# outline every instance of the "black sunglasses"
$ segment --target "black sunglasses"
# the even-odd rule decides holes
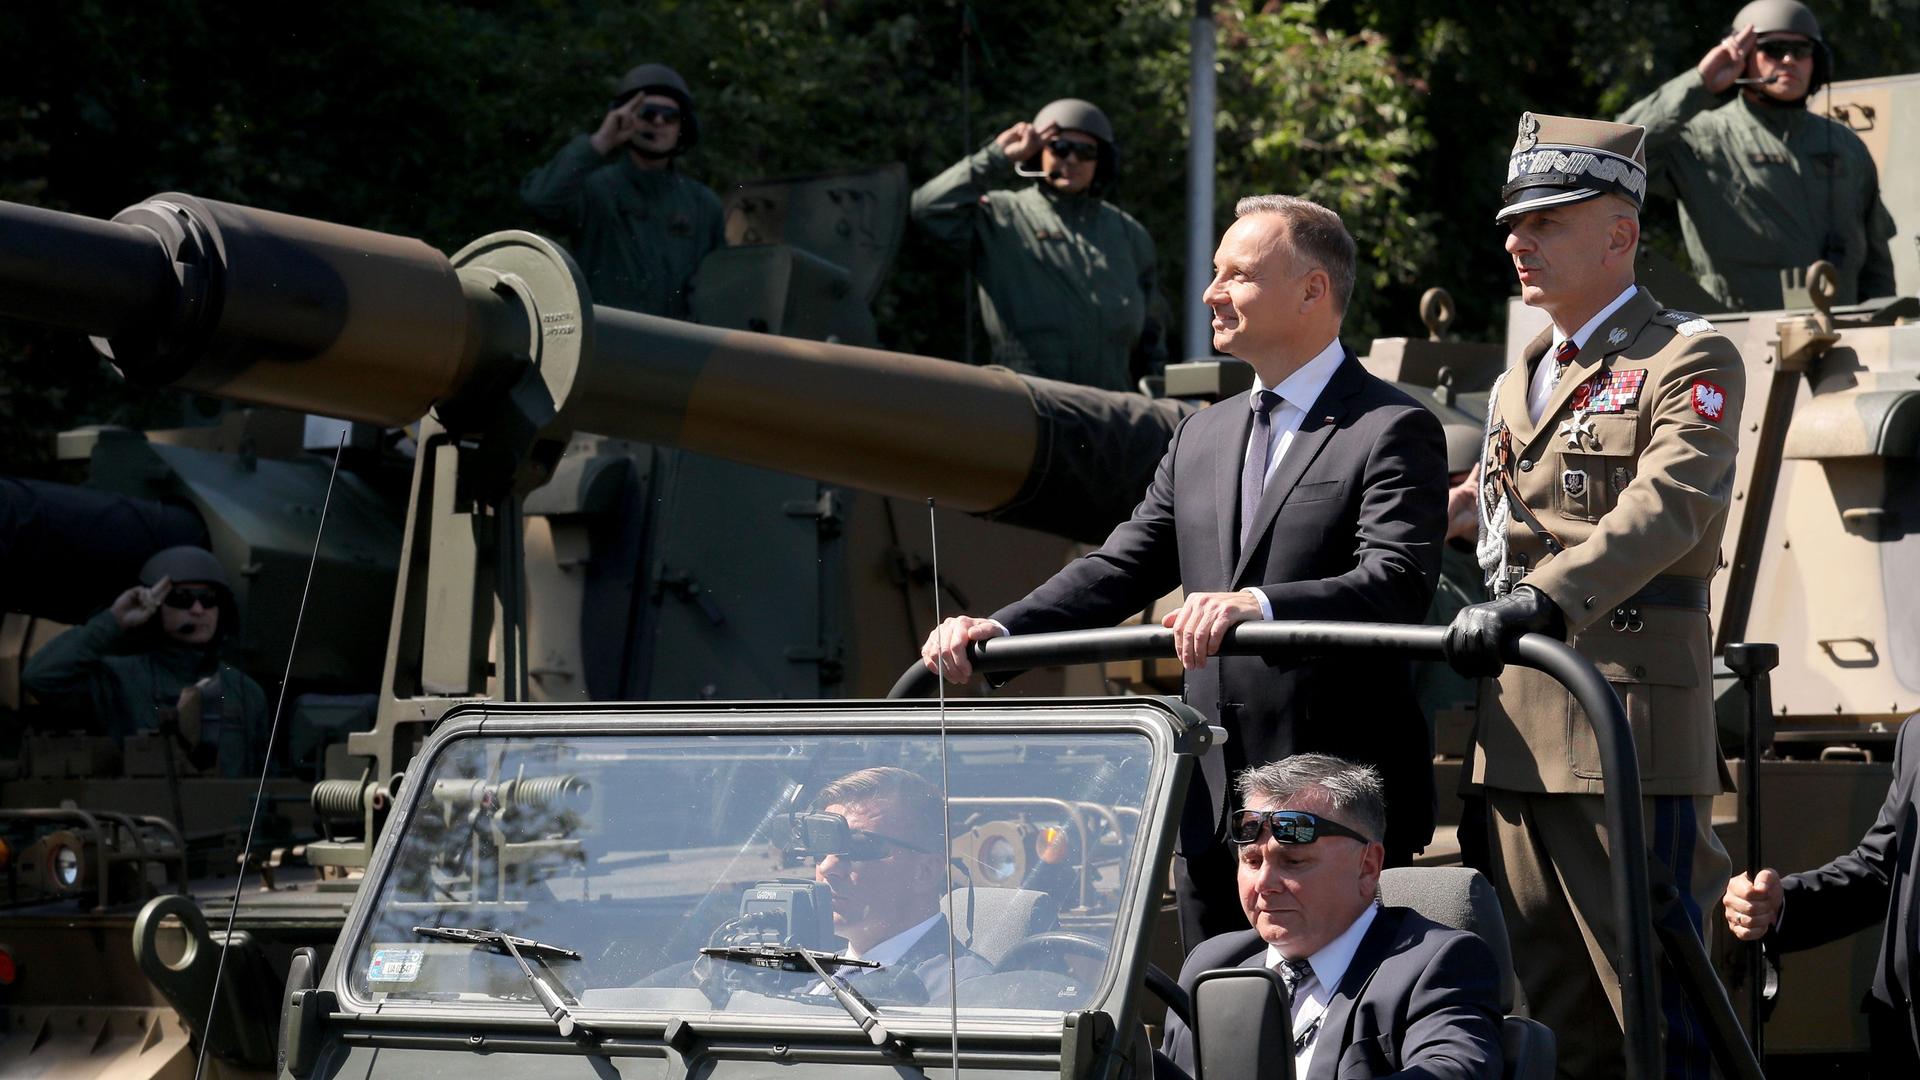
[[[661,106],[649,105],[642,108],[638,114],[639,118],[647,122],[663,125],[679,124],[681,117],[681,110],[671,106]]]
[[[843,814],[814,812],[792,815],[783,847],[790,855],[820,859],[837,854],[848,860],[861,861],[884,859],[899,850],[938,854],[937,850],[918,845],[905,840],[865,830],[851,830]]]
[[[203,609],[212,610],[218,605],[219,592],[213,588],[201,587],[196,588],[175,586],[170,588],[162,603],[167,607],[182,610],[190,610],[197,602]]]
[[[1814,44],[1809,41],[1797,41],[1777,39],[1760,42],[1756,46],[1759,52],[1776,61],[1784,61],[1788,59],[1806,59],[1814,54]]]
[[[1345,836],[1367,843],[1371,840],[1357,831],[1336,822],[1305,811],[1239,809],[1230,814],[1229,837],[1235,844],[1248,845],[1259,841],[1263,824],[1270,831],[1275,841],[1284,844],[1309,844],[1324,836]]]
[[[1055,156],[1061,158],[1072,158],[1084,161],[1097,161],[1099,154],[1098,144],[1081,142],[1061,137],[1055,137],[1047,145]]]

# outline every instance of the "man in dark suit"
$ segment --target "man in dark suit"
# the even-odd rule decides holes
[[[1893,780],[1878,818],[1855,849],[1816,869],[1780,877],[1774,869],[1763,869],[1753,879],[1745,873],[1730,879],[1723,901],[1724,914],[1733,936],[1745,942],[1769,936],[1786,952],[1818,946],[1883,922],[1883,935],[1873,981],[1864,1001],[1872,1050],[1874,1077],[1920,1077],[1920,1003],[1916,1003],[1915,978],[1920,964],[1920,830],[1920,723],[1903,723],[1896,743]]]
[[[1190,995],[1201,972],[1224,967],[1273,967],[1290,989],[1295,1075],[1303,1080],[1409,1073],[1441,1080],[1499,1077],[1502,1069],[1498,969],[1489,947],[1476,936],[1432,922],[1410,909],[1379,906],[1375,895],[1385,853],[1377,839],[1386,819],[1379,771],[1321,754],[1303,754],[1248,770],[1237,778],[1242,808],[1230,814],[1229,833],[1238,851],[1238,899],[1254,928],[1209,939],[1190,954],[1179,979]],[[1190,1075],[1198,1075],[1193,1033],[1177,1017],[1169,1016],[1161,1053]]]
[[[1257,377],[1252,393],[1193,414],[1178,428],[1142,502],[1097,551],[1073,562],[1025,598],[983,619],[960,615],[935,628],[922,650],[925,664],[957,683],[971,678],[968,645],[995,636],[1114,625],[1178,586],[1186,591],[1184,605],[1166,618],[1187,673],[1185,698],[1228,731],[1227,743],[1206,756],[1184,812],[1177,878],[1186,945],[1245,925],[1233,887],[1233,857],[1219,839],[1229,774],[1308,749],[1380,765],[1394,796],[1384,837],[1389,865],[1404,863],[1430,839],[1434,817],[1428,731],[1405,663],[1355,655],[1279,660],[1214,656],[1228,626],[1257,618],[1419,622],[1427,609],[1438,574],[1447,495],[1445,440],[1438,419],[1403,393],[1367,372],[1337,338],[1354,279],[1355,244],[1336,213],[1302,199],[1272,195],[1242,199],[1215,256],[1216,276],[1207,291],[1215,347],[1250,363]]]
[[[880,969],[848,969],[847,979],[878,1005],[912,999],[923,986],[926,1000],[943,1002],[949,998],[949,948],[960,981],[990,972],[985,959],[949,941],[948,921],[939,908],[939,898],[946,892],[945,825],[939,791],[918,774],[897,767],[881,766],[856,771],[825,786],[812,801],[822,812],[843,816],[849,828],[852,850],[819,854],[814,878],[831,889],[834,932],[849,942],[844,955],[881,964]]]

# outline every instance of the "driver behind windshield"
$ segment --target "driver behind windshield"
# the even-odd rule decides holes
[[[947,890],[946,831],[939,790],[919,775],[899,767],[881,766],[856,771],[827,784],[812,801],[820,812],[845,817],[851,837],[848,851],[816,856],[815,879],[831,890],[834,932],[847,940],[846,956],[882,964],[880,969],[847,969],[839,977],[858,989],[871,972],[893,972],[898,978],[911,973],[925,988],[929,1002],[949,998],[949,924],[939,905]],[[954,967],[961,981],[991,972],[984,958],[955,943]]]

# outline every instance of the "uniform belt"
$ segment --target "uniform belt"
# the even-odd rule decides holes
[[[1710,609],[1710,586],[1706,580],[1669,576],[1656,576],[1641,589],[1618,605],[1622,609],[1638,607],[1666,607],[1698,610],[1704,612]],[[1507,582],[1495,582],[1495,595],[1503,595],[1524,582],[1526,576],[1522,574]]]
[[[1656,577],[1621,605],[1630,605],[1683,608],[1706,611],[1710,608],[1710,588],[1707,580],[1662,575]]]

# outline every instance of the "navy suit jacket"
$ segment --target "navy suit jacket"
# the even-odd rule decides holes
[[[1110,625],[1142,611],[1177,586],[1191,592],[1264,588],[1277,619],[1423,622],[1438,577],[1447,491],[1444,435],[1437,419],[1403,392],[1369,373],[1347,352],[1268,482],[1248,546],[1239,550],[1239,486],[1252,420],[1243,396],[1192,414],[1176,431],[1143,500],[1100,549],[1069,564],[1029,596],[993,614],[1015,635]],[[1187,677],[1185,698],[1230,733],[1227,745],[1204,757],[1182,820],[1182,850],[1191,854],[1217,842],[1231,776],[1242,768],[1310,750],[1380,766],[1388,793],[1388,849],[1418,850],[1431,838],[1434,812],[1430,736],[1405,662],[1363,653],[1265,662],[1256,657],[1219,657]]]
[[[1327,1009],[1306,1080],[1352,1080],[1418,1070],[1418,1075],[1435,1080],[1497,1080],[1503,1068],[1498,969],[1491,950],[1475,935],[1438,924],[1407,908],[1383,907],[1363,938]],[[1265,966],[1267,944],[1253,929],[1212,937],[1189,954],[1178,982],[1191,995],[1200,973],[1217,968]],[[1197,1075],[1192,1031],[1169,1013],[1161,1052],[1190,1076]]]
[[[1920,724],[1910,720],[1902,725],[1896,741],[1893,779],[1878,818],[1855,849],[1816,869],[1788,875],[1784,880],[1785,906],[1779,928],[1773,936],[1784,951],[1816,947],[1882,922],[1883,936],[1873,981],[1868,993],[1869,1012],[1880,1013],[1873,1027],[1877,1053],[1893,1053],[1901,1048],[1877,1045],[1881,1039],[1903,1035],[1908,1042],[1905,1053],[1920,1056],[1920,1007],[1915,1004],[1914,969],[1920,958],[1920,844]]]

